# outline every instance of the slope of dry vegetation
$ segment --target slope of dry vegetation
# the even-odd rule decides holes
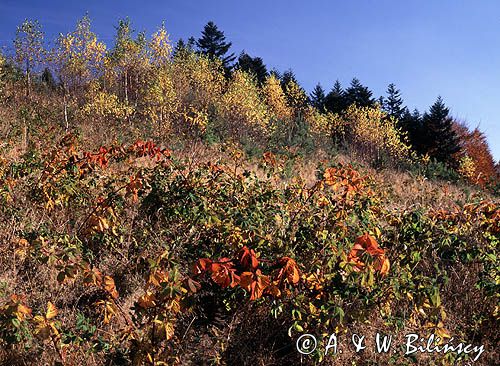
[[[429,188],[414,188],[411,200],[403,202],[398,182],[414,183],[401,172],[393,192],[388,191],[380,173],[365,174],[371,170],[324,159],[312,170],[300,158],[268,153],[252,162],[235,146],[224,146],[222,152],[199,147],[197,152],[163,149],[150,142],[102,147],[92,151],[80,150],[77,138],[69,134],[56,145],[2,163],[1,295],[2,355],[5,363],[31,363],[40,358],[70,364],[155,363],[272,363],[299,362],[293,339],[305,331],[317,334],[335,331],[347,335],[355,331],[371,336],[378,330],[401,336],[407,332],[430,333],[485,345],[487,351],[479,361],[490,365],[494,357],[494,332],[497,321],[497,250],[499,226],[499,206],[478,191],[467,198],[458,190],[429,183]],[[386,357],[368,352],[355,355],[352,351],[326,361],[362,364],[390,361]],[[457,356],[409,359],[391,357],[394,363],[455,363]],[[450,198],[439,205],[430,205],[427,196],[432,191]],[[319,352],[304,362],[321,359]]]
[[[83,19],[75,33],[62,37],[52,55],[63,84],[61,89],[33,79],[32,86],[14,70],[2,71],[0,124],[0,359],[5,365],[41,363],[72,365],[253,364],[312,364],[324,358],[321,350],[302,358],[295,348],[295,341],[302,333],[327,334],[335,332],[347,339],[354,331],[372,340],[376,332],[392,333],[396,340],[411,332],[485,346],[485,352],[476,364],[494,365],[498,338],[498,246],[500,218],[499,200],[481,189],[428,178],[437,168],[413,152],[394,122],[377,108],[350,107],[343,115],[323,114],[306,104],[303,92],[293,81],[283,88],[273,75],[259,86],[252,76],[237,70],[228,80],[220,63],[185,50],[172,58],[167,34],[162,27],[149,43],[133,39],[126,28],[113,51],[107,53]],[[370,347],[360,354],[346,347],[342,354],[326,356],[324,364],[450,365],[471,360],[464,354],[403,356],[403,352],[376,355]],[[454,174],[441,167],[441,177]]]

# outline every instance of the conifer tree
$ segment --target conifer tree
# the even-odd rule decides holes
[[[347,106],[345,96],[345,92],[342,87],[339,81],[337,79],[332,89],[325,98],[325,109],[333,113],[339,113],[343,111]]]
[[[269,75],[274,77],[275,78],[279,81],[280,81],[280,85],[281,84],[281,80],[282,76],[280,71],[275,68],[274,68],[270,71]]]
[[[325,97],[325,92],[320,83],[318,83],[312,91],[310,96],[311,104],[320,111],[323,111],[325,106],[325,101],[326,95]]]
[[[186,44],[183,39],[184,38],[180,38],[177,42],[175,46],[173,51],[174,57],[178,54],[186,49]]]
[[[421,154],[425,154],[425,150],[423,145],[425,141],[425,137],[423,135],[422,121],[422,117],[419,111],[415,108],[411,113],[406,106],[403,110],[401,118],[398,122],[398,126],[402,131],[407,133],[408,139],[410,144],[415,151]]]
[[[54,90],[56,87],[56,82],[51,71],[48,67],[45,67],[41,75],[41,81],[44,86],[50,90]]]
[[[234,53],[227,54],[232,44],[231,42],[226,42],[226,38],[223,31],[219,30],[213,21],[209,21],[205,26],[202,32],[202,36],[196,42],[197,47],[201,53],[207,55],[211,58],[219,58],[222,62],[225,69],[230,71],[231,67],[231,63],[236,59]]]
[[[194,52],[194,48],[196,43],[196,40],[192,37],[190,37],[186,43],[181,37],[177,42],[174,48],[172,53],[173,57],[179,57],[188,53]]]
[[[369,106],[373,106],[374,102],[372,97],[372,93],[366,86],[362,85],[360,81],[356,78],[353,78],[350,85],[346,90],[345,94],[345,98],[347,106],[349,106],[354,103],[359,106],[364,107]]]
[[[294,73],[292,69],[288,69],[279,77],[281,84],[282,87],[286,94],[286,86],[291,82],[292,82],[298,85],[299,84]],[[279,75],[279,71],[276,75],[277,76]]]
[[[457,136],[453,128],[453,121],[449,114],[449,110],[445,105],[441,97],[438,97],[435,103],[430,107],[429,112],[426,112],[422,118],[423,138],[422,144],[424,152],[428,153],[432,157],[439,161],[453,165],[454,161],[454,157],[453,155],[460,151],[460,148]]]
[[[395,84],[392,83],[388,85],[387,93],[387,97],[382,99],[382,106],[384,111],[388,113],[388,115],[393,117],[399,120],[402,118],[404,112],[403,101],[400,90],[396,88]]]
[[[193,50],[194,50],[194,49],[196,45],[196,39],[192,36],[191,35],[188,39],[187,44],[188,49]]]
[[[268,74],[267,69],[263,61],[260,57],[251,57],[250,55],[243,51],[240,55],[236,66],[237,68],[250,74],[254,75],[259,85],[263,84]]]

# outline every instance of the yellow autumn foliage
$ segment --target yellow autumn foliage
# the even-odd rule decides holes
[[[89,18],[86,16],[77,22],[75,30],[66,34],[60,34],[57,40],[56,45],[52,50],[50,57],[55,67],[59,77],[63,83],[65,87],[75,87],[84,85],[88,83],[102,71],[103,62],[105,57],[106,49],[106,45],[98,40],[96,34],[91,31],[90,27],[91,23]]]
[[[311,132],[323,135],[328,135],[331,130],[332,123],[336,118],[338,116],[330,112],[325,113],[321,113],[318,109],[311,106],[309,106],[304,110],[304,115],[305,119],[311,128]]]
[[[353,149],[364,158],[373,159],[379,159],[383,155],[395,159],[407,159],[410,155],[410,146],[406,141],[406,137],[396,126],[397,121],[388,115],[378,107],[359,107],[353,104],[340,116],[333,118],[331,122],[332,136],[348,141]]]
[[[157,123],[161,131],[170,127],[171,123],[177,116],[180,105],[172,75],[173,70],[172,61],[172,46],[167,32],[163,24],[157,32],[153,35],[149,44],[149,51],[150,63],[148,73],[147,81],[142,91],[142,99],[144,113],[147,121],[153,123]]]
[[[303,112],[307,104],[307,96],[305,92],[295,81],[291,80],[286,84],[285,88],[288,99],[289,104],[293,109],[296,116],[301,112]]]
[[[96,81],[93,81],[90,86],[88,94],[88,100],[82,108],[82,112],[87,115],[97,116],[103,118],[109,118],[119,120],[128,118],[133,113],[134,109],[130,106],[120,101],[117,95],[108,92],[102,89]]]
[[[153,65],[160,66],[168,64],[171,60],[173,47],[172,47],[170,39],[165,27],[163,23],[156,33],[154,33],[150,41],[149,46],[150,51],[151,55],[150,55]]]
[[[187,53],[176,59],[172,66],[172,77],[176,92],[183,106],[187,107],[192,106],[202,110],[207,110],[216,106],[223,92],[225,81],[222,63],[218,60],[211,60],[204,56],[191,53]]]
[[[240,70],[236,70],[229,82],[227,89],[220,100],[218,107],[218,113],[224,122],[224,124],[229,131],[237,135],[241,134],[243,130],[259,133],[265,133],[269,120],[267,108],[261,99],[259,89],[255,80],[250,74]]]
[[[466,179],[472,183],[475,177],[476,165],[474,161],[470,156],[466,155],[465,155],[463,156],[462,156],[459,162],[459,166],[458,171],[460,175]]]
[[[158,123],[161,128],[169,127],[170,122],[176,117],[180,104],[178,99],[171,72],[171,65],[168,64],[162,67],[154,69],[151,76],[148,79],[148,83],[143,95],[144,105],[144,110],[147,120],[152,123]]]
[[[280,82],[275,75],[269,75],[266,79],[262,88],[262,93],[265,104],[266,103],[270,117],[275,120],[286,120],[291,118],[293,113],[292,109],[288,105],[285,95],[281,87]]]

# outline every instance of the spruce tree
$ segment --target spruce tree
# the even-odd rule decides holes
[[[292,69],[288,69],[281,75],[280,79],[282,88],[286,94],[286,86],[289,82],[293,82],[297,84],[298,85],[299,84],[294,73]]]
[[[262,59],[258,57],[253,58],[244,51],[240,55],[236,67],[241,70],[249,73],[255,76],[256,79],[259,84],[262,85],[268,75],[267,69]]]
[[[173,56],[176,57],[180,57],[189,53],[194,52],[194,46],[196,41],[195,41],[193,37],[189,37],[187,44],[181,37],[178,41],[175,46],[173,50]]]
[[[359,106],[363,107],[368,106],[374,106],[374,101],[372,97],[372,93],[366,86],[362,85],[360,81],[356,78],[353,78],[351,82],[350,87],[346,89],[345,96],[347,107],[354,103]]]
[[[274,68],[269,72],[270,76],[274,76],[277,80],[281,80],[282,76],[280,72],[280,71],[275,68]]]
[[[186,50],[186,44],[182,38],[180,38],[177,42],[173,50],[173,56],[176,57],[180,57]]]
[[[429,112],[426,112],[422,118],[423,138],[423,150],[436,160],[453,165],[454,161],[454,156],[460,149],[458,138],[453,128],[453,121],[449,114],[449,110],[445,105],[441,97],[438,97],[435,103],[430,107]]]
[[[391,83],[388,87],[387,92],[387,97],[383,98],[383,102],[382,106],[385,112],[387,112],[389,116],[391,116],[399,120],[401,119],[405,110],[403,106],[403,101],[400,90],[396,88],[395,84]]]
[[[211,59],[219,58],[222,62],[225,69],[230,71],[231,67],[231,63],[236,59],[234,53],[227,54],[232,44],[231,42],[227,42],[223,31],[219,30],[214,22],[210,21],[205,26],[202,32],[202,36],[196,42],[197,47],[202,54],[208,55]]]
[[[347,106],[345,98],[345,92],[342,87],[339,81],[337,79],[332,89],[325,98],[325,109],[333,113],[339,113],[343,111]]]
[[[193,50],[193,52],[196,45],[196,39],[192,36],[191,35],[188,39],[186,46],[189,50]]]
[[[425,137],[423,134],[422,121],[422,117],[419,111],[416,109],[411,113],[407,107],[404,107],[401,117],[399,121],[399,126],[403,132],[406,132],[408,137],[409,142],[413,149],[420,154],[424,154],[425,152],[424,143],[425,145]]]
[[[325,106],[325,98],[326,98],[324,90],[321,85],[322,84],[318,83],[313,90],[310,96],[311,104],[316,108],[321,111],[323,111]]]

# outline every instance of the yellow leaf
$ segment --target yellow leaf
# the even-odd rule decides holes
[[[155,298],[154,294],[149,291],[147,291],[146,294],[145,294],[138,299],[138,305],[143,308],[150,308],[155,306]]]
[[[58,315],[58,311],[57,309],[53,303],[49,301],[47,304],[47,310],[45,318],[49,320],[53,318]]]
[[[169,322],[164,324],[166,340],[170,340],[173,336],[175,332],[174,327],[172,323]]]
[[[115,283],[112,277],[108,276],[105,276],[104,279],[104,289],[113,297],[111,298],[117,299],[119,295],[116,289],[115,284]]]
[[[45,318],[42,316],[38,315],[33,318],[33,319],[35,323],[37,323],[38,326],[46,324],[45,323]]]
[[[17,308],[16,317],[20,320],[24,319],[25,317],[26,316],[31,314],[31,308],[28,307],[20,303],[17,306]]]

